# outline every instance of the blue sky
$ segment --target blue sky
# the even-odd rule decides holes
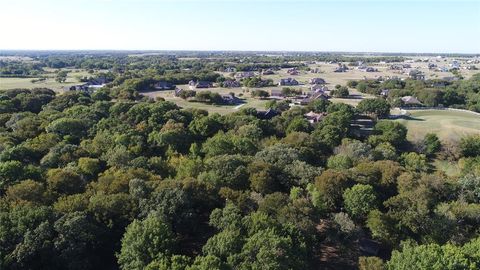
[[[369,1],[353,0],[349,1],[229,0],[70,0],[0,0],[0,49],[119,49],[134,50],[138,49],[161,50],[264,50],[287,51],[345,51],[368,52],[434,52],[480,53],[480,0],[460,1],[435,1],[431,0],[409,1]]]

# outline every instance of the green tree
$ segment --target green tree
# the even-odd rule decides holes
[[[463,156],[468,157],[474,157],[480,155],[480,136],[478,135],[471,135],[469,136],[464,137],[460,140],[459,147],[461,152]]]
[[[68,73],[68,71],[64,70],[60,70],[62,71],[58,71],[56,76],[55,79],[57,82],[64,83],[66,81]]]
[[[388,117],[390,113],[390,105],[385,99],[381,98],[377,98],[373,99],[362,99],[357,106],[357,110],[362,113],[369,114],[373,115],[377,117],[382,118]]]
[[[270,96],[268,92],[264,90],[256,89],[251,92],[251,96],[255,98],[256,97],[261,98],[259,99],[263,99],[266,98]]]
[[[357,184],[352,187],[345,190],[343,194],[345,208],[349,214],[353,217],[357,219],[366,219],[367,214],[372,210],[376,208],[378,204],[376,195],[374,190],[372,186],[368,185],[361,184]]]
[[[359,270],[385,270],[385,267],[384,262],[381,258],[377,257],[365,257],[361,256],[363,257],[359,257]]]
[[[405,243],[401,251],[393,251],[391,259],[387,263],[387,269],[392,270],[405,270],[409,269],[430,270],[443,270],[466,269],[477,269],[480,263],[478,251],[479,245],[478,246],[479,241],[474,241],[463,247],[464,248],[448,244],[441,246],[437,244],[415,245],[411,243]],[[476,254],[469,254],[469,252],[473,246],[476,246],[477,250]]]
[[[432,133],[428,133],[421,142],[423,153],[428,156],[431,157],[441,149],[441,143],[437,135]]]
[[[128,226],[122,239],[122,243],[120,252],[117,257],[121,269],[143,269],[150,263],[155,260],[160,259],[164,256],[168,256],[173,253],[176,242],[175,237],[167,223],[166,223],[160,218],[152,214],[142,221],[135,220]]]
[[[334,209],[338,208],[341,204],[343,194],[345,189],[350,185],[350,181],[345,173],[336,170],[328,169],[319,176],[315,178],[315,185],[326,205],[330,209]]]
[[[414,171],[417,172],[424,172],[428,171],[429,166],[425,155],[423,154],[418,154],[414,152],[409,152],[411,153],[403,153],[401,157],[403,162],[404,167],[408,170]]]

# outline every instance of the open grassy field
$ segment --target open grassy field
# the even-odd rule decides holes
[[[41,76],[46,77],[46,80],[32,83],[32,79],[37,79],[39,78],[0,78],[0,90],[19,88],[24,88],[28,89],[37,88],[49,88],[53,90],[58,92],[62,92],[64,87],[72,85],[79,83],[78,76],[90,76],[91,74],[84,70],[68,69],[63,69],[68,71],[67,79],[65,83],[60,83],[55,80],[55,69],[44,68],[46,72]]]
[[[480,134],[480,116],[474,113],[460,111],[446,110],[411,110],[408,117],[407,115],[404,119],[393,120],[404,124],[408,129],[408,139],[413,141],[422,139],[427,133],[434,133],[438,135],[440,139],[444,140],[457,141],[463,136],[476,133]]]
[[[258,110],[264,110],[267,100],[263,100],[252,98],[245,88],[209,88],[209,89],[201,90],[199,91],[208,91],[217,92],[220,94],[227,94],[231,92],[235,93],[236,96],[242,99],[244,103],[237,105],[213,105],[202,103],[195,102],[191,102],[187,101],[175,96],[173,90],[168,90],[145,92],[141,94],[153,98],[161,97],[168,101],[171,101],[184,108],[194,108],[203,109],[208,111],[212,113],[216,113],[225,114],[236,111],[240,108],[255,108]],[[188,89],[188,85],[178,85],[177,87],[184,89]]]

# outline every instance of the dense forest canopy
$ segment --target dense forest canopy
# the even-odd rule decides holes
[[[248,56],[248,62],[235,55],[225,56],[214,63],[202,57],[182,60],[175,56],[76,55],[68,56],[61,54],[33,56],[39,64],[21,66],[26,75],[38,68],[67,67],[103,70],[99,76],[109,76],[107,86],[95,91],[70,91],[60,94],[46,88],[0,90],[0,269],[205,269],[321,269],[325,267],[340,269],[480,269],[480,135],[465,136],[457,143],[441,142],[436,134],[427,134],[420,142],[407,141],[407,128],[398,122],[386,120],[395,97],[367,99],[356,106],[315,99],[305,106],[288,107],[280,102],[270,102],[269,107],[279,112],[275,117],[264,117],[264,113],[250,107],[225,115],[179,106],[171,102],[142,96],[141,90],[158,80],[177,82],[194,79],[217,80],[222,76],[214,72],[227,67],[278,67],[290,64],[302,69],[302,63],[289,63],[288,57],[299,62],[304,56]],[[478,110],[479,76],[454,82],[441,89],[437,103]],[[373,92],[386,87],[410,93],[429,88],[428,81],[419,86],[408,80],[400,82],[356,82],[354,87]],[[433,159],[457,164],[460,175],[450,176],[433,166]],[[353,122],[360,117],[371,117],[373,124],[370,133],[359,132]],[[324,115],[319,123],[308,122],[304,116],[308,111]],[[6,62],[0,70],[14,70],[15,62]],[[332,252],[341,259],[331,259]]]

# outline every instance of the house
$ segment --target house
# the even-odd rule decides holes
[[[329,99],[329,95],[327,93],[323,92],[319,92],[315,93],[311,95],[310,94],[310,98],[311,100],[320,99],[326,100]]]
[[[390,90],[388,89],[383,89],[382,91],[381,89],[380,95],[385,97],[388,96]]]
[[[224,103],[231,105],[237,104],[241,103],[241,100],[233,94],[226,94],[228,95],[223,95],[221,96]]]
[[[362,64],[363,65],[357,66],[358,71],[359,70],[363,70],[367,69],[367,66]]]
[[[453,69],[459,69],[460,67],[460,63],[458,61],[454,60],[448,65]]]
[[[238,79],[250,78],[255,76],[255,73],[251,71],[247,71],[245,72],[239,72],[234,75],[235,78]]]
[[[223,87],[229,88],[240,87],[241,85],[239,81],[233,80],[225,80],[222,84]]]
[[[203,88],[209,88],[213,86],[214,85],[210,82],[204,81],[195,81],[191,80],[190,82],[189,80],[189,85],[190,89],[194,89]]]
[[[301,105],[307,105],[312,101],[318,99],[326,100],[330,97],[329,96],[327,93],[321,92],[317,92],[315,93],[310,93],[309,95],[305,96],[298,96],[296,100],[295,99],[294,104]]]
[[[412,96],[405,96],[401,98],[402,103],[405,105],[422,105],[422,103],[416,98]]]
[[[429,69],[431,70],[436,68],[437,66],[437,65],[433,63],[429,63],[428,66]]]
[[[297,68],[291,68],[287,70],[287,73],[291,75],[297,75],[299,74],[299,70],[298,72]]]
[[[320,85],[316,84],[318,85],[314,85],[310,87],[311,92],[324,92],[324,93],[328,91],[329,91],[328,87],[327,87],[323,85]]]
[[[168,82],[163,81],[159,81],[154,84],[154,88],[157,90],[172,90],[176,88],[176,85],[173,84]]]
[[[211,82],[203,81],[198,81],[195,86],[195,88],[207,88],[212,87],[212,83]]]
[[[326,81],[324,79],[320,78],[312,78],[309,80],[310,84],[326,84]]]
[[[450,68],[444,66],[444,67],[437,68],[436,71],[445,72],[449,72],[450,70]]]
[[[65,90],[70,91],[88,91],[90,86],[90,84],[88,83],[83,83],[85,84],[80,84],[68,86],[64,87]]]
[[[311,111],[308,113],[304,114],[304,116],[309,122],[313,124],[313,123],[317,123],[321,121],[327,114],[325,113],[316,113],[312,111]]]
[[[394,70],[403,70],[403,65],[397,64],[393,64],[395,65],[390,65],[389,69]]]
[[[294,86],[299,84],[300,83],[296,80],[292,78],[287,78],[285,79],[281,79],[278,85],[281,86]]]
[[[268,70],[264,70],[262,73],[262,75],[272,75],[276,73],[271,69],[266,69]]]
[[[333,71],[336,72],[345,72],[349,69],[345,64],[341,65],[343,64],[338,64],[338,67]]]
[[[408,74],[411,79],[416,80],[425,80],[425,76],[421,71],[414,69],[412,70],[410,70],[410,72]]]

